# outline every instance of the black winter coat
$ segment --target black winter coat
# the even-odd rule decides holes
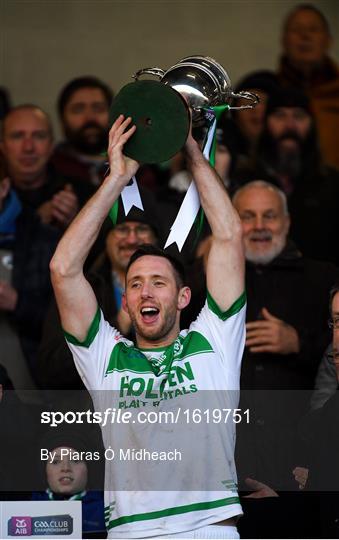
[[[42,224],[34,212],[28,209],[24,209],[16,220],[15,240],[12,246],[13,256],[12,285],[18,293],[18,301],[15,311],[8,316],[18,334],[23,352],[33,372],[35,371],[37,349],[41,338],[42,327],[49,300],[53,294],[50,280],[49,263],[60,237],[60,232],[49,226]]]
[[[330,339],[330,333],[327,327],[329,291],[338,278],[338,269],[331,264],[307,259],[301,256],[293,245],[289,244],[277,258],[265,266],[248,263],[246,271],[247,307],[247,322],[259,319],[262,308],[266,307],[270,313],[296,329],[299,335],[301,348],[298,354],[251,353],[246,347],[243,357],[241,379],[241,408],[250,409],[250,425],[239,425],[237,445],[238,471],[240,480],[247,476],[251,476],[268,484],[276,490],[297,490],[298,486],[293,477],[292,471],[295,466],[305,466],[305,455],[299,445],[298,436],[298,427],[300,419],[307,410],[317,368],[323,353]]]

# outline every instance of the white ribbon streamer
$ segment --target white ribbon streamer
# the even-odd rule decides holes
[[[144,210],[138,187],[135,176],[132,176],[132,183],[124,188],[121,194],[121,197],[124,210],[126,216],[134,205],[141,210]]]
[[[200,198],[194,181],[192,181],[187,191],[171,229],[165,245],[164,249],[173,243],[176,243],[179,251],[181,252],[183,246],[193,225],[200,208]],[[209,161],[210,152],[216,127],[216,120],[215,118],[209,129],[206,142],[204,146],[203,153],[204,157]]]

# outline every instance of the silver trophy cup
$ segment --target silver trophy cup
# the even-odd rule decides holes
[[[238,93],[233,92],[228,74],[223,67],[212,58],[198,55],[184,58],[166,71],[158,67],[140,69],[132,77],[138,81],[140,77],[147,74],[157,77],[162,83],[168,85],[181,94],[191,111],[192,117],[192,123],[194,127],[201,126],[205,123],[205,112],[208,108],[219,105],[228,104],[230,109],[237,110],[254,108],[259,101],[259,97],[255,94],[247,91],[242,91]],[[249,102],[239,106],[232,106],[233,99],[243,98]]]

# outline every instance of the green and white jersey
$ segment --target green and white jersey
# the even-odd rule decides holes
[[[113,421],[101,426],[105,448],[114,450],[114,460],[110,451],[105,464],[105,516],[110,538],[136,538],[153,537],[192,530],[209,525],[242,513],[237,492],[237,480],[234,462],[235,432],[236,425],[232,420],[232,410],[238,408],[240,371],[245,338],[245,293],[225,312],[221,312],[209,293],[202,311],[188,330],[181,331],[174,343],[164,349],[145,350],[137,348],[104,320],[102,313],[98,310],[85,341],[81,343],[67,333],[66,338],[79,373],[92,397],[95,410],[103,412],[108,408],[132,413],[131,419],[123,424]],[[159,420],[161,411],[172,414],[168,423]],[[217,423],[212,420],[212,410],[217,412]],[[226,423],[225,414],[229,409],[231,413]]]

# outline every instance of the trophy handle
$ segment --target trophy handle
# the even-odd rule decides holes
[[[230,106],[229,109],[231,110],[235,110],[252,109],[258,104],[260,100],[259,96],[254,93],[246,91],[241,91],[238,93],[231,92],[231,97],[236,99],[241,98],[247,99],[248,100],[252,102],[247,105],[237,106]]]
[[[145,68],[141,69],[134,74],[133,77],[137,82],[141,76],[145,74],[154,75],[152,76],[158,77],[160,81],[166,72],[160,68],[155,67],[153,68]]]

